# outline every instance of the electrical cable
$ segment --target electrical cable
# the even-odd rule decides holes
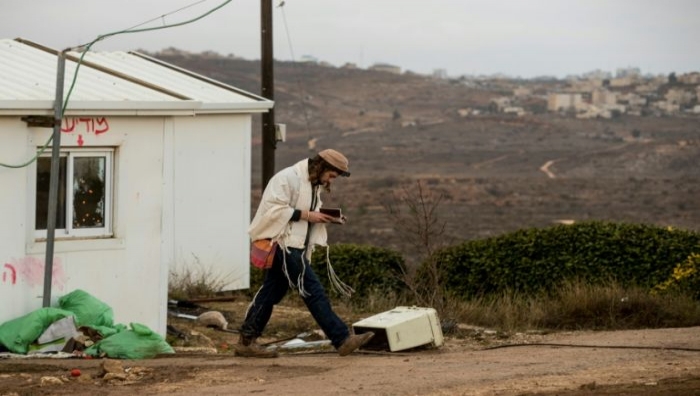
[[[511,347],[540,346],[579,348],[617,349],[659,350],[693,352],[700,352],[700,348],[669,347],[647,346],[631,346],[609,345],[595,345],[573,344],[543,343],[521,343],[517,344],[508,344],[482,348],[474,352],[506,348]],[[359,353],[378,356],[411,356],[411,352],[393,352],[385,351],[363,350],[359,350],[354,353]],[[284,352],[284,355],[291,355],[300,356],[321,354],[336,353],[332,350],[307,350],[299,352]]]
[[[60,118],[62,119],[77,81],[78,73],[84,58],[94,44],[100,41],[110,37],[122,34],[139,33],[181,26],[195,22],[209,15],[225,6],[234,0],[225,0],[224,2],[208,11],[194,18],[180,22],[169,24],[165,24],[161,26],[148,28],[134,29],[137,27],[165,17],[206,1],[208,0],[201,0],[196,3],[189,5],[134,26],[130,28],[101,35],[92,41],[88,43],[65,49],[61,52],[76,51],[83,51],[77,63],[69,89],[64,100]],[[25,167],[36,161],[39,156],[44,152],[53,139],[53,134],[41,148],[33,158],[24,163],[17,165],[7,164],[0,162],[0,167],[12,168],[16,169]]]
[[[520,343],[516,344],[507,344],[489,347],[480,350],[489,350],[513,347],[536,346],[568,347],[575,348],[589,348],[612,349],[635,349],[658,350],[673,350],[677,351],[700,352],[700,348],[669,347],[651,346],[633,346],[611,345],[596,345],[574,344],[544,343]]]
[[[305,98],[300,78],[297,78],[297,85],[300,93],[300,97],[302,106],[302,112],[304,117],[307,133],[307,142],[309,146],[309,150],[313,149],[311,142],[313,139],[310,130],[310,126]],[[289,47],[293,65],[298,68],[295,57],[291,39],[289,32],[286,16],[284,9],[285,1],[281,1],[277,8],[279,8],[281,12],[284,26],[287,38],[288,45]]]

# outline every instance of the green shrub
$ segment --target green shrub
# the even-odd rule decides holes
[[[392,250],[368,245],[344,244],[330,245],[328,257],[335,273],[341,281],[352,287],[355,291],[352,298],[366,298],[371,292],[392,294],[399,292],[403,287],[404,260],[400,254]],[[312,258],[314,269],[330,296],[337,298],[338,294],[330,286],[326,265],[326,248],[317,248]]]
[[[613,281],[625,286],[630,285],[651,288],[668,278],[676,264],[683,261],[693,252],[700,250],[700,233],[646,225],[602,222],[585,222],[572,225],[560,225],[542,229],[526,229],[487,239],[467,242],[439,250],[433,257],[439,268],[445,289],[452,294],[464,297],[470,297],[508,291],[529,294],[552,290],[567,280],[578,279],[595,284]],[[425,264],[418,271],[426,271]]]
[[[692,253],[687,259],[687,260],[679,264],[673,269],[672,273],[668,279],[654,288],[654,292],[665,292],[673,290],[688,293],[694,298],[700,300],[700,254],[696,253]]]
[[[337,276],[340,280],[354,289],[353,300],[367,297],[371,294],[375,296],[384,294],[391,295],[400,293],[404,285],[403,280],[404,260],[399,253],[391,250],[367,245],[345,244],[336,244],[329,247],[328,257]],[[326,248],[318,247],[312,257],[312,266],[330,298],[336,298],[340,295],[330,286],[326,261]],[[251,267],[250,291],[254,294],[262,284],[265,272]]]

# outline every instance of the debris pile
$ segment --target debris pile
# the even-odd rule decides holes
[[[121,324],[114,324],[112,308],[103,302],[86,292],[79,289],[59,298],[59,308],[49,307],[41,308],[21,317],[11,320],[0,325],[0,357],[7,357],[15,355],[60,354],[71,356],[105,357],[133,359],[150,358],[160,354],[174,353],[173,349],[161,336],[142,324],[130,323],[129,327]]]

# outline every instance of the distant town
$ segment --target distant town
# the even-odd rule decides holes
[[[579,118],[612,118],[624,115],[645,117],[680,116],[700,116],[700,71],[681,74],[657,75],[643,74],[638,67],[617,68],[614,74],[608,71],[596,70],[580,75],[572,75],[562,79],[550,76],[545,76],[528,79],[510,77],[505,75],[470,76],[450,77],[445,69],[435,69],[429,77],[455,84],[462,84],[468,87],[502,93],[492,99],[487,112],[492,113],[503,113],[518,116],[548,112]],[[417,74],[410,71],[404,71],[398,66],[386,63],[375,63],[365,69],[396,74]],[[326,67],[337,67],[329,63],[321,61],[310,55],[303,55],[298,62],[315,64]],[[460,116],[470,116],[482,114],[485,109],[460,109]],[[167,48],[162,54],[194,55],[174,48]],[[224,57],[216,52],[206,51],[197,56],[220,58]],[[355,63],[346,63],[339,68],[359,69]],[[227,58],[236,58],[233,54]]]
[[[611,118],[626,114],[633,116],[655,116],[700,115],[700,72],[663,75],[642,75],[640,68],[618,68],[614,75],[609,72],[597,70],[578,76],[569,76],[564,79],[558,79],[554,77],[541,77],[530,79],[522,79],[499,75],[471,77],[465,76],[454,79],[448,77],[444,69],[436,69],[432,76],[438,79],[452,80],[471,87],[498,90],[512,93],[492,99],[489,112],[507,113],[519,116],[546,111],[559,113],[578,118]],[[367,68],[401,74],[400,67],[386,64],[377,64]],[[547,108],[542,109],[544,102]]]

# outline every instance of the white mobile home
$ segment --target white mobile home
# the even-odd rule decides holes
[[[202,269],[224,281],[226,291],[249,287],[248,236],[246,232],[250,217],[251,131],[253,114],[269,111],[273,102],[141,54],[121,52],[88,52],[78,68],[79,53],[68,52],[65,67],[64,97],[71,93],[61,123],[58,210],[55,237],[51,297],[53,307],[59,297],[80,288],[113,307],[116,323],[141,323],[164,335],[166,326],[168,272],[174,268]],[[58,52],[24,40],[0,40],[0,164],[0,281],[0,324],[43,306],[44,266],[47,244],[47,213],[53,128],[45,122],[53,119]]]

